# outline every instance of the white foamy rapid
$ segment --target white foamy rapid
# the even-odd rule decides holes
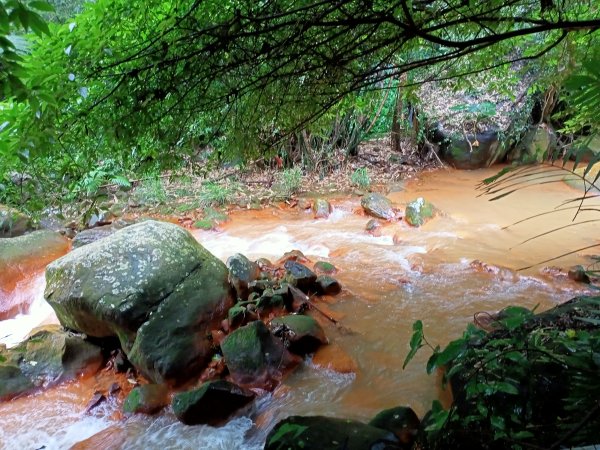
[[[21,342],[29,333],[34,328],[43,324],[54,323],[58,323],[53,310],[43,297],[45,285],[45,279],[44,272],[32,278],[19,283],[16,288],[10,295],[15,297],[12,303],[19,304],[30,304],[28,312],[24,314],[19,314],[11,319],[0,321],[0,344],[5,344],[9,348]]]

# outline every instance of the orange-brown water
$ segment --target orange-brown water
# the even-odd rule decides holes
[[[340,269],[337,276],[344,286],[343,292],[332,301],[318,303],[319,307],[326,308],[340,320],[338,327],[323,319],[328,338],[340,349],[332,365],[345,373],[323,368],[323,357],[316,357],[318,365],[306,360],[274,393],[263,396],[223,428],[189,427],[179,424],[168,411],[153,419],[138,417],[122,422],[110,418],[118,405],[107,405],[103,413],[106,417],[88,417],[79,410],[85,388],[76,383],[30,397],[0,405],[0,448],[64,448],[110,426],[115,427],[112,434],[122,448],[261,448],[267,430],[278,420],[290,414],[319,414],[367,420],[381,409],[399,405],[410,405],[422,416],[437,395],[435,377],[425,375],[424,364],[429,354],[423,350],[404,371],[402,367],[415,319],[423,319],[428,342],[443,345],[460,334],[475,312],[498,310],[510,304],[547,308],[585,291],[585,287],[563,277],[557,279],[542,275],[539,266],[519,273],[513,270],[598,242],[597,227],[592,223],[547,236],[517,247],[518,242],[571,220],[565,215],[544,216],[508,230],[502,227],[528,216],[548,210],[579,193],[562,183],[527,189],[508,198],[492,203],[476,196],[475,184],[498,169],[467,172],[443,170],[423,174],[406,185],[406,190],[388,196],[400,205],[421,195],[435,204],[441,214],[421,228],[412,228],[401,222],[385,226],[381,237],[372,237],[363,230],[369,218],[354,213],[360,202],[358,198],[333,198],[335,210],[328,220],[314,220],[309,213],[287,208],[237,212],[221,232],[193,232],[200,242],[223,260],[237,251],[254,258],[263,257],[275,259],[291,249],[300,249],[314,261],[322,259],[332,262]],[[551,263],[563,267],[587,262],[585,255],[575,254]],[[471,267],[470,262],[475,259],[507,269],[490,272]],[[80,429],[81,433],[69,441],[62,430]],[[26,446],[12,446],[6,442],[27,442]],[[20,441],[26,435],[33,436],[32,440]],[[64,395],[64,404],[54,399]],[[62,410],[70,406],[73,411],[68,414]]]

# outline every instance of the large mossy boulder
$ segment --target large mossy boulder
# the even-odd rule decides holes
[[[545,124],[538,125],[529,127],[529,128],[512,150],[507,154],[507,161],[523,164],[539,163],[543,161],[557,148],[557,139],[556,134],[550,126]]]
[[[284,347],[281,341],[273,335],[262,321],[255,321],[234,331],[221,342],[221,349],[228,369],[234,382],[245,387],[255,387],[271,389],[278,383],[284,369],[297,361]]]
[[[406,207],[405,212],[405,219],[408,224],[415,227],[419,227],[423,225],[427,220],[433,217],[435,210],[434,206],[432,204],[421,197],[420,197],[410,202]]]
[[[333,418],[321,416],[290,416],[277,424],[268,434],[264,450],[279,450],[283,449],[290,450],[310,449],[329,450],[390,450],[403,448],[395,435],[389,431],[374,427],[354,420]]]
[[[182,381],[192,376],[206,365],[212,354],[210,330],[219,326],[233,303],[227,269],[223,263],[205,249],[186,231],[176,225],[149,220],[123,229],[110,236],[75,250],[49,265],[46,272],[47,285],[44,296],[65,327],[96,337],[117,336],[130,362],[153,382]]]
[[[464,169],[469,170],[487,167],[502,160],[506,154],[506,147],[500,140],[500,132],[496,129],[492,129],[481,132],[464,134],[460,133],[452,133],[440,127],[438,127],[433,134],[434,141],[439,142],[441,155],[444,160],[457,169]]]
[[[390,200],[381,194],[377,193],[371,193],[362,197],[361,201],[361,205],[367,214],[385,220],[391,220],[396,216]]]
[[[316,351],[318,347],[328,342],[324,331],[320,324],[313,317],[297,314],[275,318],[271,321],[270,327],[275,335],[284,339],[289,345],[288,347],[290,351],[302,355]]]
[[[173,412],[180,421],[188,425],[206,424],[211,425],[219,425],[239,409],[246,405],[254,399],[255,394],[251,391],[224,380],[218,380],[205,383],[196,389],[176,394],[173,398],[172,404]]]
[[[0,400],[6,400],[31,391],[40,387],[45,387],[75,378],[83,374],[96,372],[100,367],[103,361],[102,351],[99,347],[85,340],[83,336],[74,334],[66,331],[57,326],[48,326],[37,330],[23,342],[10,349],[0,345]]]
[[[26,215],[13,208],[4,205],[0,205],[0,238],[16,237],[22,235],[31,229],[32,223],[31,219]]]

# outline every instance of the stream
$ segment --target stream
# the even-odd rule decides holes
[[[404,190],[387,195],[398,205],[422,196],[433,203],[442,213],[419,229],[402,222],[385,225],[379,238],[364,232],[368,217],[357,213],[360,209],[359,197],[331,197],[334,210],[329,219],[313,220],[313,214],[286,207],[234,212],[221,231],[193,231],[199,242],[222,260],[239,251],[252,259],[263,257],[275,260],[289,250],[299,249],[313,261],[326,260],[336,265],[344,291],[332,301],[318,303],[340,322],[338,326],[323,320],[327,336],[336,350],[332,358],[358,369],[353,373],[341,373],[315,365],[309,357],[273,392],[259,398],[222,427],[181,425],[169,410],[153,417],[138,416],[123,419],[118,402],[111,399],[86,414],[86,405],[95,391],[115,380],[104,373],[0,404],[0,449],[92,449],[96,448],[149,449],[260,449],[271,426],[288,415],[326,415],[367,421],[382,409],[402,405],[411,406],[421,417],[439,395],[435,376],[426,376],[425,363],[429,355],[425,349],[402,371],[414,320],[422,319],[428,342],[442,345],[459,336],[477,311],[496,311],[510,304],[546,309],[589,290],[563,276],[554,278],[540,269],[554,264],[563,268],[590,262],[581,252],[522,271],[515,270],[598,242],[594,222],[571,228],[517,245],[530,237],[569,222],[573,213],[568,211],[539,217],[507,229],[502,228],[524,218],[550,210],[562,201],[579,195],[578,191],[562,183],[533,187],[496,202],[477,196],[474,186],[482,179],[496,173],[499,168],[466,172],[447,169],[424,173],[405,183]],[[11,346],[23,339],[34,326],[57,321],[50,307],[43,301],[44,273],[34,272],[11,294],[34,298],[28,313],[0,322],[0,342]],[[474,259],[498,268],[471,265]],[[593,213],[587,213],[578,220],[593,219]],[[75,444],[101,432],[94,440]]]

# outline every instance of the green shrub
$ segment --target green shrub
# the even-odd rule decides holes
[[[199,196],[200,202],[203,206],[222,206],[233,201],[238,190],[239,186],[235,183],[225,183],[221,184],[214,182],[208,182],[202,185]]]
[[[133,197],[143,204],[154,206],[158,205],[167,201],[167,194],[162,179],[157,177],[143,180],[136,189]]]
[[[370,177],[367,168],[363,167],[355,170],[351,176],[351,183],[356,186],[362,189],[367,189],[370,185]]]
[[[287,198],[298,192],[302,184],[302,173],[301,169],[296,167],[297,168],[285,169],[280,173],[276,189],[280,194]]]

